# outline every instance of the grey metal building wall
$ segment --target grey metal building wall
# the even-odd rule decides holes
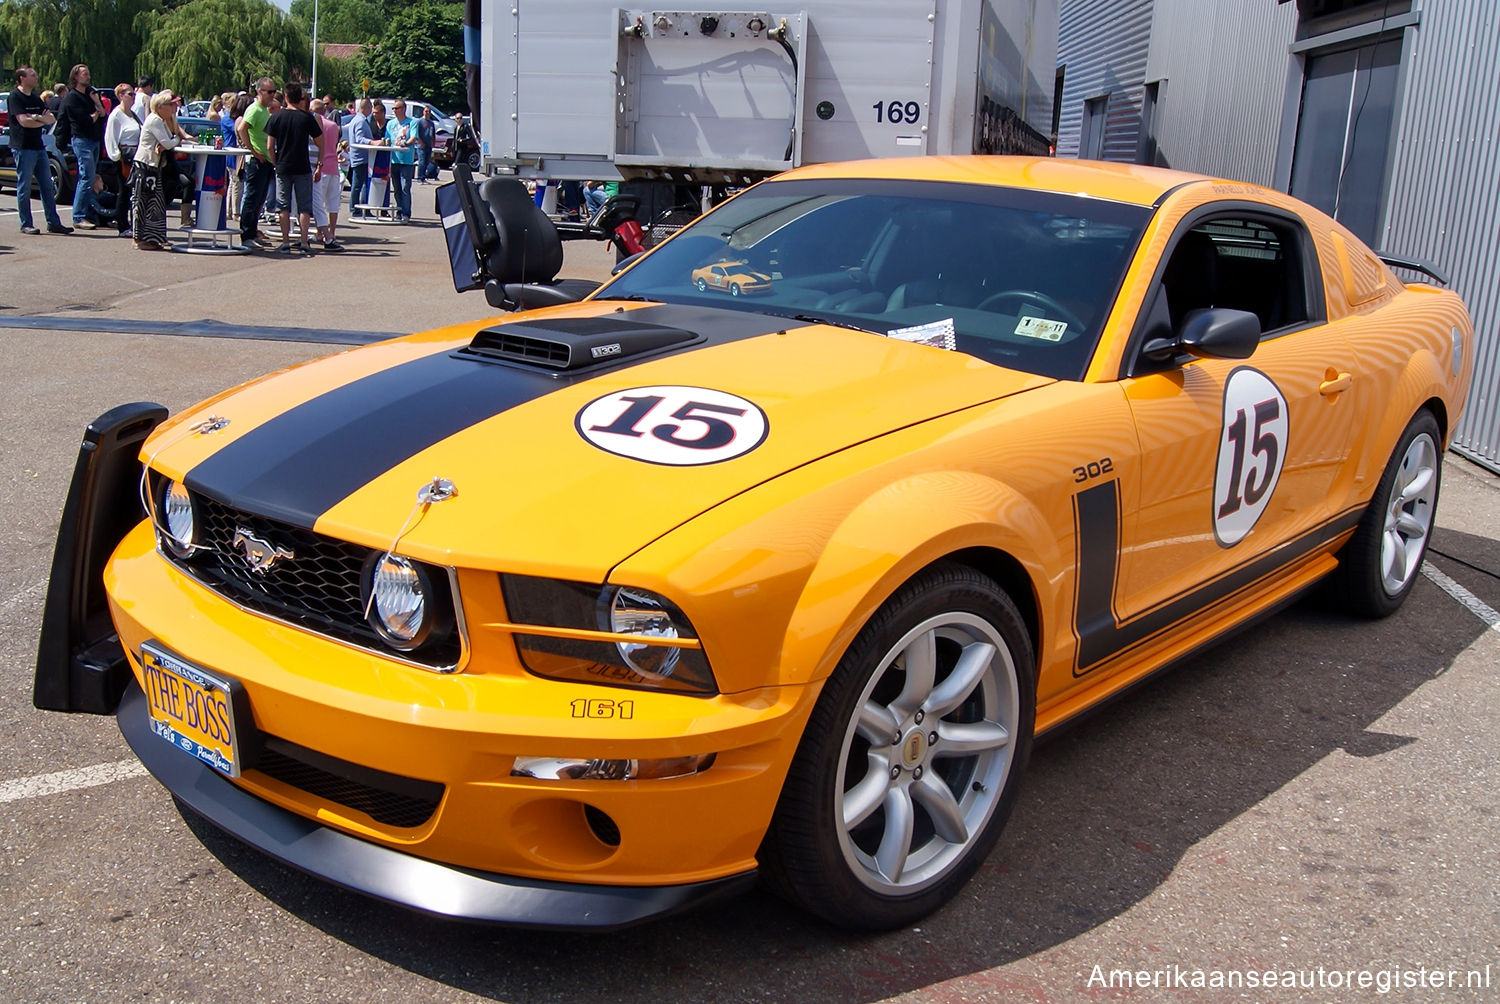
[[[1144,74],[1151,37],[1153,0],[1064,0],[1059,9],[1058,64],[1066,69],[1056,150],[1059,156],[1079,156],[1085,102],[1101,95],[1109,95],[1102,156],[1105,160],[1134,161],[1139,145]]]
[[[1465,416],[1457,429],[1456,446],[1465,454],[1500,471],[1500,229],[1500,89],[1500,9],[1490,0],[1450,0],[1423,5],[1420,22],[1410,33],[1410,58],[1406,66],[1383,237],[1385,250],[1428,259],[1447,271],[1471,310],[1476,330],[1476,371]]]
[[[1237,0],[1230,2],[1195,0],[1156,0],[1144,81],[1160,81],[1155,130],[1159,165],[1272,186],[1289,60],[1288,46],[1296,28],[1296,4],[1265,0]]]
[[[1301,93],[1303,56],[1292,51],[1298,28],[1297,4],[1262,0],[1156,0],[1152,4],[1119,0],[1065,0],[1060,10],[1059,63],[1067,63],[1058,155],[1076,155],[1085,98],[1112,87],[1129,96],[1137,124],[1132,140],[1108,144],[1106,159],[1136,160],[1140,86],[1159,81],[1154,130],[1158,164],[1287,189],[1290,158],[1288,123],[1294,124]],[[1448,271],[1473,314],[1476,332],[1476,371],[1466,413],[1456,432],[1455,447],[1483,465],[1500,470],[1500,179],[1500,5],[1494,0],[1416,0],[1417,24],[1407,29],[1389,186],[1380,241],[1383,250],[1429,260]],[[1140,62],[1136,17],[1144,7],[1151,10],[1146,59]]]

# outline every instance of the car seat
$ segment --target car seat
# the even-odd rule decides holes
[[[1211,237],[1200,230],[1190,230],[1180,239],[1164,272],[1162,281],[1165,291],[1173,331],[1179,330],[1190,312],[1217,306],[1218,284],[1218,249]]]
[[[562,241],[553,222],[537,206],[519,178],[490,178],[477,185],[467,164],[455,164],[453,171],[459,200],[475,250],[476,264],[483,277],[486,298],[491,305],[508,311],[574,302],[599,289],[600,283],[589,280],[555,278],[563,262]]]

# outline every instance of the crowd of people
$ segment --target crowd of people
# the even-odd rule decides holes
[[[350,183],[348,217],[359,218],[374,212],[367,203],[372,163],[388,147],[395,220],[410,222],[413,183],[426,184],[438,175],[432,156],[437,132],[430,107],[413,117],[405,101],[397,98],[388,116],[384,102],[366,98],[340,107],[331,96],[312,98],[296,80],[279,89],[270,78],[260,78],[249,92],[226,92],[211,99],[206,117],[220,128],[218,146],[249,151],[227,159],[226,220],[235,222],[245,249],[310,253],[314,240],[329,252],[344,250],[336,235],[345,173]],[[141,251],[169,250],[166,213],[173,199],[181,198],[181,226],[193,226],[191,196],[180,183],[174,150],[196,139],[177,121],[184,101],[169,89],[157,90],[149,76],[115,86],[112,94],[94,89],[88,66],[79,63],[53,92],[39,91],[38,74],[29,66],[19,67],[9,99],[10,142],[17,166],[17,204],[22,234],[40,234],[32,213],[33,178],[40,195],[48,233],[64,235],[111,224]],[[70,220],[65,224],[58,210],[43,137],[50,127],[59,149],[71,150],[77,173]],[[300,239],[292,243],[294,210]],[[272,220],[280,228],[277,236],[267,237]]]

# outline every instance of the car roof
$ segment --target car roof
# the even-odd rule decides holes
[[[1157,204],[1165,194],[1182,185],[1214,180],[1201,175],[1139,165],[1048,157],[1025,157],[976,155],[897,158],[813,165],[788,172],[779,178],[809,180],[839,178],[855,178],[954,182],[1040,190],[1105,199],[1150,207]]]
[[[419,109],[424,106],[432,109],[435,118],[449,119],[453,116],[445,114],[430,102],[423,99],[404,98],[409,110],[414,107]],[[395,102],[395,98],[386,97],[376,99],[385,105],[389,114]]]

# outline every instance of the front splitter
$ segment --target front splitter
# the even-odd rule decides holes
[[[238,787],[206,765],[178,751],[151,732],[145,695],[133,681],[123,696],[116,715],[123,737],[151,774],[190,809],[224,831],[280,861],[316,877],[363,894],[421,912],[453,919],[529,928],[600,931],[623,928],[690,909],[709,901],[743,891],[755,883],[755,871],[699,883],[669,886],[610,886],[552,882],[474,871],[419,858],[342,833],[282,809]]]

